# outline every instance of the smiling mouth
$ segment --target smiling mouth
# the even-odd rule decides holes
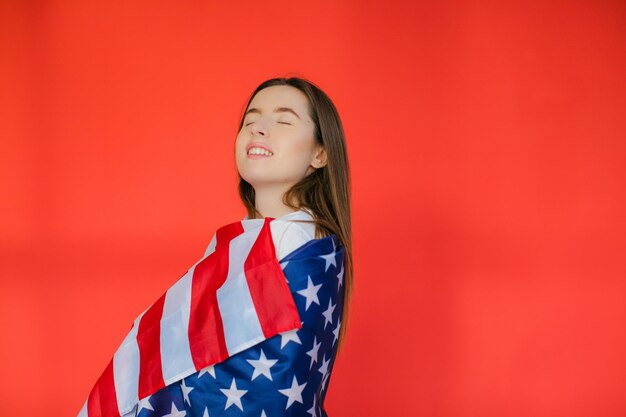
[[[266,149],[259,147],[253,147],[248,151],[247,155],[252,155],[269,156],[273,156],[273,153],[269,151]]]

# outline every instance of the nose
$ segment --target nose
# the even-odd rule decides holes
[[[267,136],[267,132],[263,125],[257,121],[251,124],[251,131],[253,135]]]

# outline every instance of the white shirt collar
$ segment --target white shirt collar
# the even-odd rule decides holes
[[[282,220],[286,221],[296,219],[312,220],[313,218],[308,209],[301,209],[296,211],[288,213],[277,218],[274,219],[283,221]],[[246,215],[243,220],[247,220],[249,219],[248,215]],[[260,219],[252,219],[255,220],[262,220]]]

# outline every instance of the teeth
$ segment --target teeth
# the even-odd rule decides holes
[[[273,153],[268,151],[265,149],[257,147],[254,147],[249,150],[248,154],[251,155],[255,154],[256,155],[266,155],[271,156],[274,154]]]

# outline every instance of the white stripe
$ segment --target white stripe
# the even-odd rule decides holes
[[[255,229],[259,229],[257,232],[256,230],[257,236],[260,231],[260,229],[264,224],[264,219],[251,219],[249,220],[241,221],[241,224],[244,230],[244,233],[251,231],[254,233]],[[256,241],[256,236],[255,239]]]
[[[160,342],[161,363],[164,381],[166,385],[179,379],[181,374],[188,374],[190,370],[195,371],[195,366],[191,354],[189,343],[188,331],[190,312],[192,279],[195,265],[188,272],[175,283],[166,293],[161,321]]]
[[[203,257],[204,258],[206,257],[215,251],[216,243],[216,234],[214,234],[207,248]]]
[[[124,414],[138,402],[138,386],[140,362],[139,355],[139,349],[136,338],[139,323],[145,311],[135,321],[131,330],[122,343],[120,347],[115,353],[113,359],[113,365],[114,381],[119,413]]]
[[[78,415],[78,417],[88,417],[87,406],[88,401],[86,401],[80,411]]]
[[[252,247],[257,239],[263,225],[263,220],[259,218],[259,222],[243,223],[246,232],[231,240],[229,247],[229,269],[226,281],[217,291],[217,300],[223,324],[226,345],[230,355],[240,351],[253,340],[262,340],[264,336],[252,299],[244,272],[244,264]]]

